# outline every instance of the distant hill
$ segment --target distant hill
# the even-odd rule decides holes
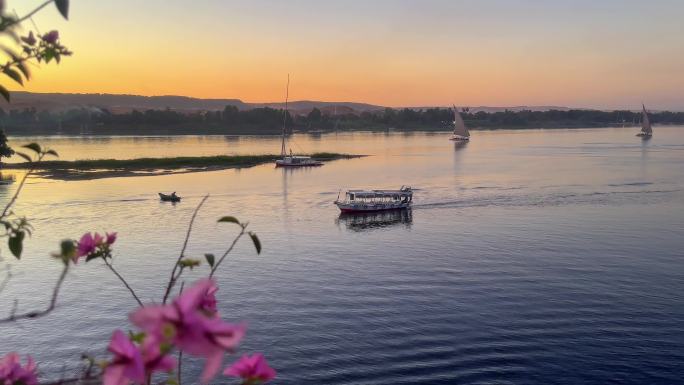
[[[260,107],[283,108],[285,104],[280,102],[268,103],[249,103],[236,99],[205,99],[180,96],[149,96],[109,94],[38,93],[21,92],[12,92],[12,102],[9,104],[4,101],[0,103],[0,107],[6,110],[15,109],[35,108],[39,110],[57,111],[78,108],[91,108],[106,109],[116,113],[125,113],[134,110],[154,110],[169,109],[179,111],[213,111],[222,110],[228,105],[236,107],[241,110],[247,110]],[[287,105],[293,113],[309,113],[313,108],[332,109],[338,107],[346,112],[356,112],[373,111],[383,109],[384,107],[364,103],[342,102],[292,101]]]
[[[211,111],[223,110],[228,105],[237,107],[240,111],[264,107],[281,109],[285,106],[283,102],[254,103],[244,102],[239,99],[206,99],[181,96],[147,96],[120,94],[88,94],[66,93],[34,93],[17,91],[12,93],[12,103],[0,102],[0,107],[6,110],[32,108],[39,110],[56,111],[68,110],[76,108],[87,108],[106,109],[113,113],[126,113],[136,110],[156,110],[169,109],[182,112]],[[340,114],[370,112],[384,109],[384,106],[353,102],[328,102],[304,100],[289,102],[288,106],[293,114],[307,114],[314,108],[318,108],[326,114]],[[557,106],[527,106],[497,107],[480,106],[470,107],[470,111],[475,112],[482,111],[486,112],[519,111],[525,110],[538,111],[558,110],[566,112],[570,108]],[[424,107],[405,107],[414,110],[431,108],[436,106],[426,106]]]

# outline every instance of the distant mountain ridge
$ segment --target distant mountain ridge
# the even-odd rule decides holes
[[[16,109],[33,108],[54,111],[63,109],[82,108],[94,108],[107,109],[113,112],[129,112],[133,110],[162,109],[169,109],[181,111],[211,111],[222,110],[227,106],[234,106],[241,110],[265,107],[278,108],[284,108],[284,102],[262,103],[250,103],[237,99],[208,99],[169,95],[159,96],[146,96],[122,94],[89,94],[67,93],[34,93],[18,91],[12,93],[12,102],[8,104],[3,101],[0,105],[3,109]],[[359,112],[381,110],[385,107],[363,103],[349,102],[328,102],[303,100],[289,102],[288,107],[295,112],[309,113],[314,107],[324,109],[339,107],[343,109]]]
[[[12,102],[9,104],[4,101],[0,102],[0,107],[6,110],[32,108],[39,110],[57,111],[78,108],[88,108],[107,109],[114,113],[125,113],[133,110],[168,109],[191,112],[195,111],[213,111],[222,110],[227,106],[234,106],[241,110],[266,107],[280,109],[284,108],[284,102],[249,103],[238,99],[209,99],[170,95],[154,96],[146,96],[125,94],[75,93],[35,93],[20,91],[12,92]],[[356,102],[335,102],[303,100],[289,102],[288,107],[294,114],[305,114],[316,108],[331,114],[336,112],[341,114],[369,112],[382,110],[387,107],[372,104]],[[533,110],[538,111],[556,110],[567,111],[569,107],[553,106],[524,106],[502,107],[479,106],[468,108],[473,112],[483,111],[488,112]],[[413,106],[404,108],[417,109],[422,109],[448,106],[430,106],[420,107]]]

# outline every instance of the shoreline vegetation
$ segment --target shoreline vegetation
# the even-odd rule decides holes
[[[264,154],[260,155],[228,155],[189,157],[119,159],[92,159],[67,161],[59,160],[43,161],[36,164],[27,162],[2,164],[0,170],[27,170],[35,166],[35,175],[42,178],[62,180],[86,180],[117,177],[148,176],[210,171],[238,168],[247,168],[272,162],[282,157],[279,155]],[[368,156],[324,152],[309,154],[312,158],[325,162],[342,159],[352,159]]]
[[[33,135],[282,135],[284,110],[268,107],[241,110],[228,104],[223,110],[181,111],[170,109],[152,109],[119,113],[100,108],[75,108],[59,112],[39,111],[34,108],[17,109],[8,111],[0,110],[0,126],[7,134],[15,136]],[[286,119],[288,133],[320,134],[329,132],[364,131],[396,131],[400,132],[421,131],[449,131],[453,120],[453,111],[447,108],[399,109],[387,108],[374,111],[359,111],[330,107],[322,110],[315,107],[308,112],[287,112]],[[640,124],[641,112],[623,110],[617,111],[582,110],[554,110],[538,111],[526,110],[514,111],[510,110],[491,112],[470,110],[466,108],[461,114],[470,130],[523,129],[552,129],[636,126]],[[650,113],[651,123],[659,125],[684,125],[684,112],[659,111]]]

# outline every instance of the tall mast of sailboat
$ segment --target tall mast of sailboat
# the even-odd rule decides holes
[[[286,126],[288,111],[289,88],[290,78],[288,73],[286,92],[285,105],[285,106],[283,122],[282,135],[281,152],[281,156],[286,156],[286,147],[285,143],[286,133]]]

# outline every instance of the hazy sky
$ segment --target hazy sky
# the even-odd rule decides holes
[[[684,0],[350,0],[342,1],[304,0],[71,0],[71,19],[65,23],[51,7],[34,19],[41,30],[59,28],[63,40],[76,54],[59,65],[42,66],[26,89],[41,92],[97,92],[153,95],[172,94],[216,98],[240,98],[247,101],[278,101],[283,99],[287,73],[292,74],[291,98],[367,102],[393,106],[456,105],[558,105],[607,108],[620,107],[638,108],[642,100],[651,108],[684,109]],[[9,7],[21,12],[43,0],[9,0]]]

